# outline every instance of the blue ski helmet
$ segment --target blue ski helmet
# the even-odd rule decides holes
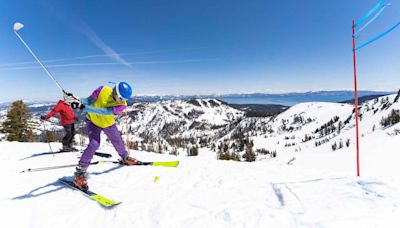
[[[130,85],[128,83],[124,82],[118,82],[115,87],[116,93],[119,97],[125,100],[128,100],[132,95],[132,89]]]

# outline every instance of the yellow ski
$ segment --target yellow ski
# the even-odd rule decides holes
[[[64,177],[59,179],[60,182],[74,190],[80,191],[83,195],[97,202],[102,206],[106,208],[111,208],[115,206],[120,204],[122,202],[119,202],[112,200],[93,192],[89,190],[88,191],[84,191],[74,186],[74,185],[71,180],[68,180],[68,179]]]

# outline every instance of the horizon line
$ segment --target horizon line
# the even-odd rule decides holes
[[[271,95],[277,95],[300,94],[312,93],[331,92],[354,92],[354,90],[340,89],[335,90],[331,90],[299,91],[283,92],[277,93],[259,92],[227,93],[215,94],[217,93],[203,94],[153,94],[149,93],[137,94],[131,97],[132,100],[136,97],[208,97],[206,96],[213,97],[229,96],[240,95],[252,95],[256,94]],[[17,100],[22,100],[27,103],[44,102],[55,102],[61,99],[52,99],[44,98],[32,99],[22,98],[20,99],[4,100],[0,100],[0,104],[13,102]],[[387,90],[374,90],[362,89],[357,92],[366,92],[383,93],[387,93],[381,95],[386,95],[396,93],[398,92],[394,90],[393,91]]]

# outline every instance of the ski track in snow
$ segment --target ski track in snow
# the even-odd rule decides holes
[[[3,164],[0,168],[1,180],[5,183],[0,192],[0,211],[3,227],[398,227],[400,212],[399,181],[396,177],[368,178],[358,178],[349,176],[342,176],[340,172],[330,172],[283,164],[275,160],[266,160],[254,163],[240,163],[229,161],[216,161],[214,153],[202,149],[198,157],[179,157],[134,151],[133,155],[142,160],[181,160],[178,168],[153,167],[123,167],[105,163],[89,167],[89,184],[91,190],[106,197],[123,202],[112,209],[104,209],[95,202],[88,199],[78,192],[65,187],[56,181],[60,177],[73,175],[74,168],[69,168],[20,174],[23,169],[77,163],[77,153],[40,156],[19,160],[34,154],[48,151],[48,144],[35,143],[0,142],[0,158]],[[118,155],[111,147],[105,146],[101,151],[111,153],[114,161]],[[160,180],[155,183],[154,176],[160,176]]]

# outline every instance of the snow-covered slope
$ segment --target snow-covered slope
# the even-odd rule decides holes
[[[269,132],[263,133],[253,137],[256,148],[266,148],[279,151],[285,150],[290,147],[295,151],[301,150],[303,147],[314,146],[314,142],[322,139],[319,132],[316,133],[316,130],[336,117],[338,119],[336,122],[341,121],[343,122],[351,113],[354,108],[354,106],[347,104],[313,102],[311,103],[302,103],[294,106],[274,118],[272,118],[265,124],[265,128],[270,130]],[[311,137],[312,141],[307,141],[305,137]]]
[[[398,227],[400,212],[400,172],[398,147],[400,140],[400,123],[383,127],[380,122],[394,111],[400,109],[400,104],[395,94],[366,102],[360,109],[360,158],[361,178],[356,178],[355,121],[352,105],[329,103],[305,103],[294,106],[277,116],[266,118],[242,118],[241,113],[218,104],[214,107],[209,103],[187,103],[180,101],[170,101],[157,105],[135,106],[130,114],[131,128],[143,133],[159,135],[168,123],[183,121],[181,130],[173,131],[182,136],[215,133],[216,129],[226,133],[222,139],[227,141],[236,132],[246,133],[254,142],[254,147],[277,151],[277,157],[273,159],[266,155],[259,155],[257,161],[251,163],[216,160],[216,153],[206,148],[200,149],[199,156],[191,157],[132,151],[133,156],[145,161],[174,160],[178,159],[182,162],[178,168],[148,167],[122,167],[108,163],[102,163],[89,168],[89,185],[93,191],[124,203],[111,210],[105,210],[80,194],[57,183],[57,178],[74,174],[72,168],[26,173],[19,173],[25,169],[77,163],[79,154],[71,153],[52,155],[39,155],[49,150],[48,144],[34,143],[0,142],[0,178],[3,184],[0,193],[0,211],[3,227],[219,227]],[[106,144],[99,151],[113,153],[112,161],[118,158],[113,148]],[[204,128],[188,127],[195,122],[203,123]],[[60,143],[53,143],[53,149],[60,147]],[[161,180],[154,182],[155,176],[159,176]],[[121,120],[120,127],[124,126]]]
[[[181,160],[178,168],[148,167],[122,167],[114,164],[104,163],[89,167],[89,184],[92,191],[123,202],[112,210],[106,210],[77,192],[63,186],[57,182],[57,178],[72,175],[74,168],[69,168],[27,173],[19,173],[25,169],[77,163],[79,153],[72,153],[37,156],[41,153],[49,150],[47,144],[35,143],[0,142],[0,177],[2,184],[0,191],[0,209],[2,227],[135,227],[339,227],[397,227],[400,214],[400,199],[398,195],[400,190],[399,165],[375,159],[383,153],[396,162],[400,157],[396,150],[400,136],[384,138],[371,138],[368,145],[384,143],[381,150],[377,151],[372,147],[364,147],[363,158],[372,162],[362,165],[363,178],[356,178],[354,171],[354,155],[349,151],[340,151],[336,153],[320,153],[320,156],[312,156],[307,152],[299,153],[296,161],[291,166],[280,160],[266,160],[250,163],[215,160],[215,153],[203,149],[197,158],[182,156],[178,157],[137,151],[131,151],[132,155],[142,160]],[[114,154],[112,160],[118,159],[116,153],[111,147],[102,147],[101,151]],[[377,166],[385,175],[371,175]],[[328,167],[317,167],[316,163],[330,163]],[[155,176],[159,176],[161,180],[154,182]],[[59,147],[59,144],[53,144],[53,148]]]
[[[345,143],[349,140],[349,145],[355,143],[355,121],[354,106],[349,104],[330,103],[318,102],[310,102],[296,105],[274,117],[260,118],[245,118],[232,129],[222,140],[229,140],[231,136],[237,134],[238,132],[247,134],[254,140],[255,148],[266,148],[270,150],[285,150],[292,147],[292,151],[298,151],[305,149],[316,148],[330,146],[334,143]],[[388,117],[393,111],[400,110],[400,104],[395,95],[390,95],[375,99],[365,103],[359,108],[360,122],[360,136],[363,137],[368,134],[378,133],[383,131],[387,134],[392,134],[396,126],[391,126],[386,128],[381,125],[382,119]]]
[[[221,132],[227,127],[244,117],[244,112],[233,108],[218,100],[214,99],[195,99],[187,101],[177,100],[160,102],[154,103],[136,104],[128,108],[129,117],[128,125],[130,126],[132,138],[141,139],[147,139],[152,140],[162,138],[198,138],[204,136],[213,137]],[[124,119],[119,122],[121,129],[125,124]]]

